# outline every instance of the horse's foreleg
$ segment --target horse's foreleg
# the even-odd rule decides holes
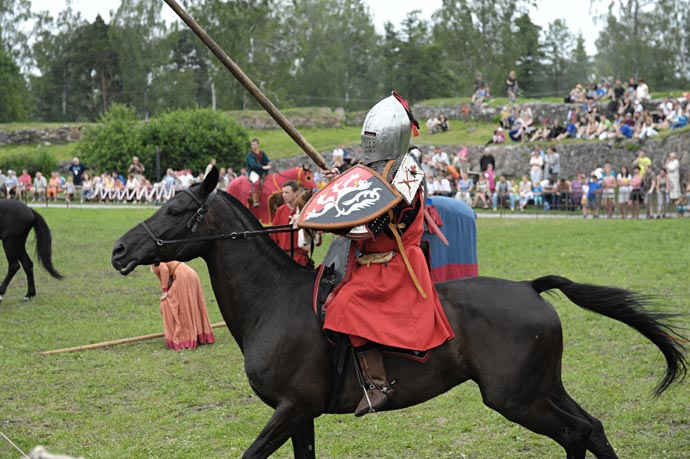
[[[315,448],[314,420],[310,419],[304,422],[297,433],[292,436],[292,440],[294,456],[297,459],[316,459]]]
[[[295,435],[299,438],[307,438],[302,430],[307,419],[312,420],[292,404],[282,404],[277,407],[272,416],[259,435],[249,448],[244,452],[243,459],[262,459],[267,458],[283,445],[286,441]],[[296,452],[296,458],[310,458],[315,456],[298,456]]]

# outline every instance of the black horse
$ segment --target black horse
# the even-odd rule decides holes
[[[61,279],[62,277],[52,265],[52,241],[50,229],[41,215],[20,201],[9,199],[0,199],[0,236],[9,265],[7,275],[0,286],[0,302],[10,282],[20,267],[20,263],[26,274],[28,287],[24,300],[28,300],[36,295],[32,261],[27,252],[25,246],[27,238],[32,228],[36,231],[36,247],[39,261],[54,278]]]
[[[152,264],[157,260],[188,260],[202,256],[207,264],[214,292],[226,324],[244,355],[245,370],[251,387],[264,402],[275,409],[272,416],[243,458],[266,458],[291,438],[295,458],[315,458],[314,419],[324,413],[352,413],[362,395],[353,366],[349,365],[337,404],[329,409],[333,352],[311,308],[316,273],[299,266],[262,232],[263,227],[239,201],[222,192],[213,192],[219,174],[214,168],[202,184],[177,195],[150,218],[131,229],[115,243],[111,263],[124,276],[140,265]],[[587,449],[599,458],[617,458],[600,421],[586,412],[567,393],[561,381],[562,329],[555,309],[539,295],[555,287],[581,307],[626,323],[654,343],[665,356],[667,369],[656,390],[659,394],[686,375],[687,363],[679,335],[666,321],[670,316],[644,311],[644,299],[624,289],[574,283],[562,277],[548,276],[528,282],[517,282],[481,277],[440,283],[435,286],[457,337],[433,351],[425,365],[395,355],[386,355],[386,368],[397,380],[395,394],[385,406],[386,411],[408,407],[428,400],[470,379],[478,384],[485,404],[513,421],[537,433],[551,437],[564,448],[569,459],[584,459]]]

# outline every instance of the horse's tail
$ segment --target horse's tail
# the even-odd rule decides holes
[[[667,364],[666,373],[655,389],[655,394],[658,396],[674,383],[682,381],[687,374],[688,364],[685,354],[688,341],[667,320],[681,315],[650,311],[645,308],[652,303],[652,298],[620,288],[591,285],[572,282],[568,279],[558,276],[545,276],[532,281],[531,286],[539,293],[555,288],[560,290],[574,303],[583,308],[622,322],[636,330],[657,346],[664,356]]]
[[[57,279],[62,279],[63,276],[55,269],[52,263],[52,239],[50,230],[46,222],[42,216],[34,210],[31,209],[34,216],[34,227],[36,235],[36,248],[39,261],[50,274],[53,277]]]

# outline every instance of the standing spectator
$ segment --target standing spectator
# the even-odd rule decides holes
[[[214,344],[215,338],[209,320],[202,288],[199,278],[195,271],[185,263],[174,261],[169,262],[163,262],[158,266],[151,265],[152,272],[158,277],[162,291],[160,298],[160,309],[163,320],[166,348],[178,350],[187,348],[192,349],[196,348],[198,344]]]
[[[604,175],[601,182],[602,188],[602,203],[607,213],[607,218],[612,218],[615,207],[615,194],[617,181],[613,171],[612,171],[610,163],[606,162],[604,169]]]
[[[517,97],[518,91],[518,83],[517,76],[515,71],[510,71],[505,83],[506,87],[507,96],[510,104],[514,103]]]
[[[639,219],[640,206],[644,199],[642,195],[643,175],[640,166],[636,165],[634,169],[633,175],[631,179],[631,183],[632,217],[634,219]]]
[[[80,163],[79,157],[74,157],[70,166],[69,170],[73,179],[74,186],[80,187],[82,186],[83,174],[89,168],[84,164]]]
[[[640,173],[642,176],[645,175],[646,169],[651,163],[651,159],[647,157],[645,150],[639,150],[637,158],[633,162],[633,166],[638,166],[640,170]]]
[[[128,174],[131,174],[135,176],[135,178],[140,179],[140,177],[144,175],[145,168],[144,165],[139,162],[139,158],[137,156],[133,156],[132,160],[132,164],[128,167]]]
[[[41,201],[46,199],[46,194],[48,186],[46,179],[40,171],[37,171],[34,178],[33,182],[33,186],[34,192],[33,201],[37,200]]]
[[[535,145],[535,149],[532,151],[529,163],[530,165],[530,176],[531,182],[535,185],[541,182],[544,164],[544,161],[540,154],[540,149],[539,151],[538,145]]]
[[[652,164],[647,167],[647,173],[643,177],[642,191],[643,195],[643,201],[646,208],[646,219],[653,219],[653,197],[656,190],[656,176],[653,169]],[[632,195],[630,203],[632,206]],[[632,191],[632,185],[631,188]]]
[[[666,210],[668,206],[670,193],[673,189],[673,185],[667,173],[667,169],[662,167],[656,179],[657,210],[656,218],[666,218]]]
[[[586,206],[583,206],[583,215],[585,218],[592,213],[593,218],[598,218],[599,214],[599,207],[598,196],[601,185],[598,180],[596,174],[592,173],[590,178],[587,184],[587,201]]]
[[[480,159],[480,171],[485,172],[490,164],[494,170],[495,168],[495,159],[491,153],[491,151],[489,148],[485,148],[483,154]]]
[[[626,166],[622,166],[617,176],[618,194],[618,205],[621,218],[625,220],[627,217],[627,210],[629,210],[631,206],[630,200],[631,198],[631,189],[630,182],[632,177],[629,172],[628,168]]]
[[[558,182],[558,178],[560,171],[560,158],[557,152],[555,147],[549,146],[547,149],[547,154],[545,160],[545,169],[547,172],[547,177],[552,179],[556,182]]]
[[[675,152],[671,152],[668,156],[665,165],[671,185],[669,192],[669,197],[673,204],[679,199],[681,195],[680,176],[680,165],[679,161]]]
[[[261,150],[258,138],[254,138],[251,142],[251,151],[247,153],[246,157],[247,167],[249,174],[249,180],[251,184],[250,191],[253,206],[256,207],[260,206],[259,197],[264,177],[266,176],[271,168],[270,160],[265,151]]]

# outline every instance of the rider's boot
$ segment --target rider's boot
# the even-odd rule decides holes
[[[380,349],[375,348],[362,351],[358,351],[356,354],[358,358],[366,386],[364,395],[358,405],[354,414],[359,417],[371,412],[374,412],[383,406],[394,392],[392,385],[387,378],[383,362],[383,357]]]

